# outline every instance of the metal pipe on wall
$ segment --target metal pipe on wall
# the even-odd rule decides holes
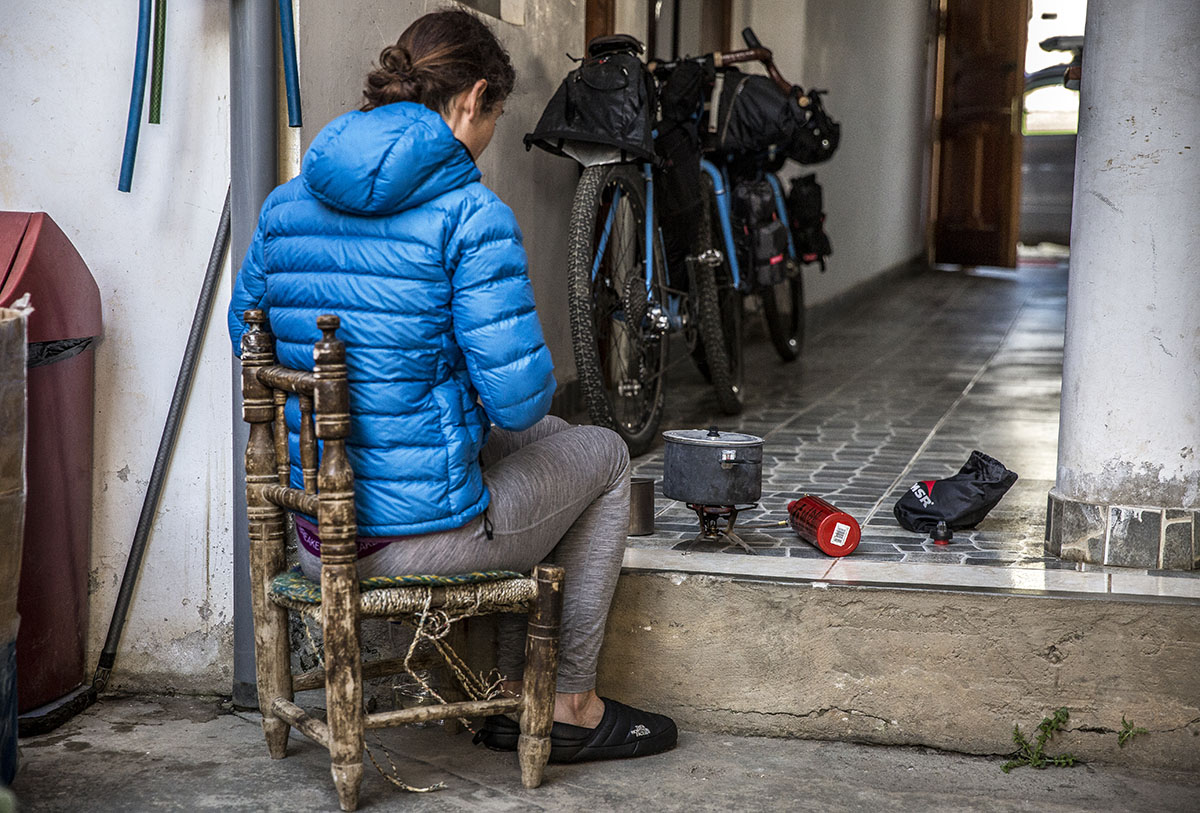
[[[276,6],[264,0],[230,0],[230,148],[232,183],[232,225],[231,260],[235,275],[252,239],[261,205],[276,184],[277,161],[276,114]],[[245,497],[244,451],[249,429],[242,419],[241,378],[240,361],[231,353],[232,364],[233,488],[233,550],[234,656],[233,701],[236,707],[257,708],[253,626],[249,573],[249,541]]]

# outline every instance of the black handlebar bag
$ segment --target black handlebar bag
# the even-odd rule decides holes
[[[642,45],[631,37],[619,36],[592,41],[589,55],[578,68],[570,72],[547,105],[534,131],[523,137],[527,150],[535,145],[552,153],[572,158],[585,166],[634,161],[655,161],[653,127],[657,104],[654,80],[636,54]]]
[[[945,521],[950,530],[974,528],[989,513],[1018,479],[1018,475],[993,458],[976,450],[955,476],[939,480],[917,481],[894,506],[894,515],[901,526],[912,532],[927,533],[935,529],[939,521]]]
[[[705,149],[723,153],[746,154],[779,153],[804,164],[819,163],[829,159],[837,148],[840,137],[840,125],[831,118],[825,110],[818,91],[810,91],[808,105],[802,108],[797,100],[798,87],[787,95],[769,77],[744,73],[734,68],[726,68],[716,74],[705,130]]]

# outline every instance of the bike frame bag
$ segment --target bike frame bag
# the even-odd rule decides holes
[[[642,51],[641,42],[625,35],[595,38],[589,46],[589,54],[576,69],[571,71],[548,103],[534,131],[524,137],[526,149],[537,146],[554,154],[572,158],[584,166],[656,160],[653,133],[656,104],[654,80],[637,55]]]
[[[741,179],[734,184],[730,204],[733,229],[743,233],[747,239],[743,242],[745,257],[739,257],[742,268],[753,270],[752,274],[742,273],[742,287],[748,290],[780,284],[786,277],[788,248],[787,226],[779,220],[773,189],[769,181],[761,177],[755,180]]]

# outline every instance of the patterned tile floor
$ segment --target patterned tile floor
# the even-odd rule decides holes
[[[661,496],[662,444],[634,461],[634,475],[656,478],[655,533],[631,538],[626,567],[772,575],[809,579],[959,585],[1033,591],[1110,592],[1200,598],[1200,579],[1190,574],[1085,566],[1046,556],[1043,551],[1046,498],[1055,476],[1067,271],[1065,258],[1026,259],[1017,270],[927,271],[896,279],[881,291],[810,328],[802,359],[782,365],[750,314],[745,409],[739,417],[720,417],[715,400],[680,348],[674,348],[664,429],[706,427],[715,421],[723,429],[764,437],[763,494],[760,505],[737,518],[741,536],[759,555],[747,557],[741,548],[706,542],[690,545],[698,530],[697,516],[684,506]],[[947,547],[901,528],[891,512],[896,501],[913,482],[955,474],[974,448],[994,456],[1020,476],[1016,484],[976,530],[958,532]],[[786,519],[786,503],[804,494],[817,494],[856,517],[864,530],[861,543],[850,557],[834,561],[797,537],[787,526],[763,527]],[[989,568],[973,575],[964,566]]]

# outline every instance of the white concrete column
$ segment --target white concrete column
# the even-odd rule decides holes
[[[1135,567],[1193,569],[1200,553],[1195,510],[1200,509],[1200,4],[1193,0],[1090,0],[1086,25],[1073,214],[1057,482],[1051,494],[1047,549],[1065,559]]]

